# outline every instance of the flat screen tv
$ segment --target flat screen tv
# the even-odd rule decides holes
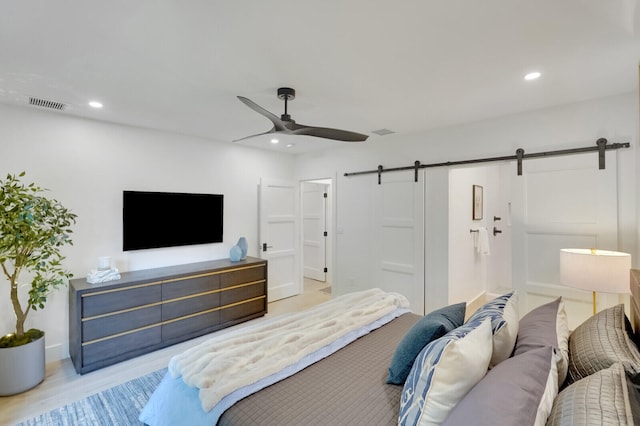
[[[213,243],[219,243],[223,241],[223,195],[217,194],[173,193],[161,192],[123,191],[123,251]]]

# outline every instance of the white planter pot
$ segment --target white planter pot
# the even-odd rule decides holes
[[[16,347],[8,348],[0,348],[0,396],[5,396],[12,395],[26,391],[34,387],[43,381],[45,376],[45,340],[44,336],[39,339],[28,344]]]

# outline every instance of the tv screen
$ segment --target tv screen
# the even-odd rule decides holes
[[[173,193],[159,192],[123,191],[123,251],[213,243],[219,243],[223,241],[223,195],[215,194]]]

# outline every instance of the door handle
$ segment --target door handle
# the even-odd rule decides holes
[[[268,243],[263,243],[262,246],[262,251],[265,252],[267,251],[267,248],[271,248],[274,246],[268,245],[266,244]]]

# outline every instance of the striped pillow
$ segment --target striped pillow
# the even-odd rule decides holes
[[[516,292],[512,291],[494,299],[481,307],[469,318],[468,322],[491,318],[493,333],[493,352],[489,367],[493,367],[502,361],[510,357],[513,351],[518,333],[519,323],[518,296]]]
[[[621,362],[630,375],[640,375],[640,352],[630,337],[627,330],[630,326],[624,310],[624,305],[620,304],[601,311],[588,319],[576,328],[569,337],[569,362],[568,373],[565,386],[578,381],[612,365],[617,362]]]
[[[625,372],[625,366],[621,363],[614,363],[613,365],[579,380],[561,391],[553,403],[553,407],[546,425],[551,426],[595,425],[619,425],[630,426],[640,424],[640,396],[634,385]]]
[[[471,321],[425,346],[416,359],[404,386],[400,404],[399,425],[424,425],[439,424],[444,421],[454,407],[474,385],[480,381],[486,374],[492,351],[492,335],[491,322],[487,319]]]

